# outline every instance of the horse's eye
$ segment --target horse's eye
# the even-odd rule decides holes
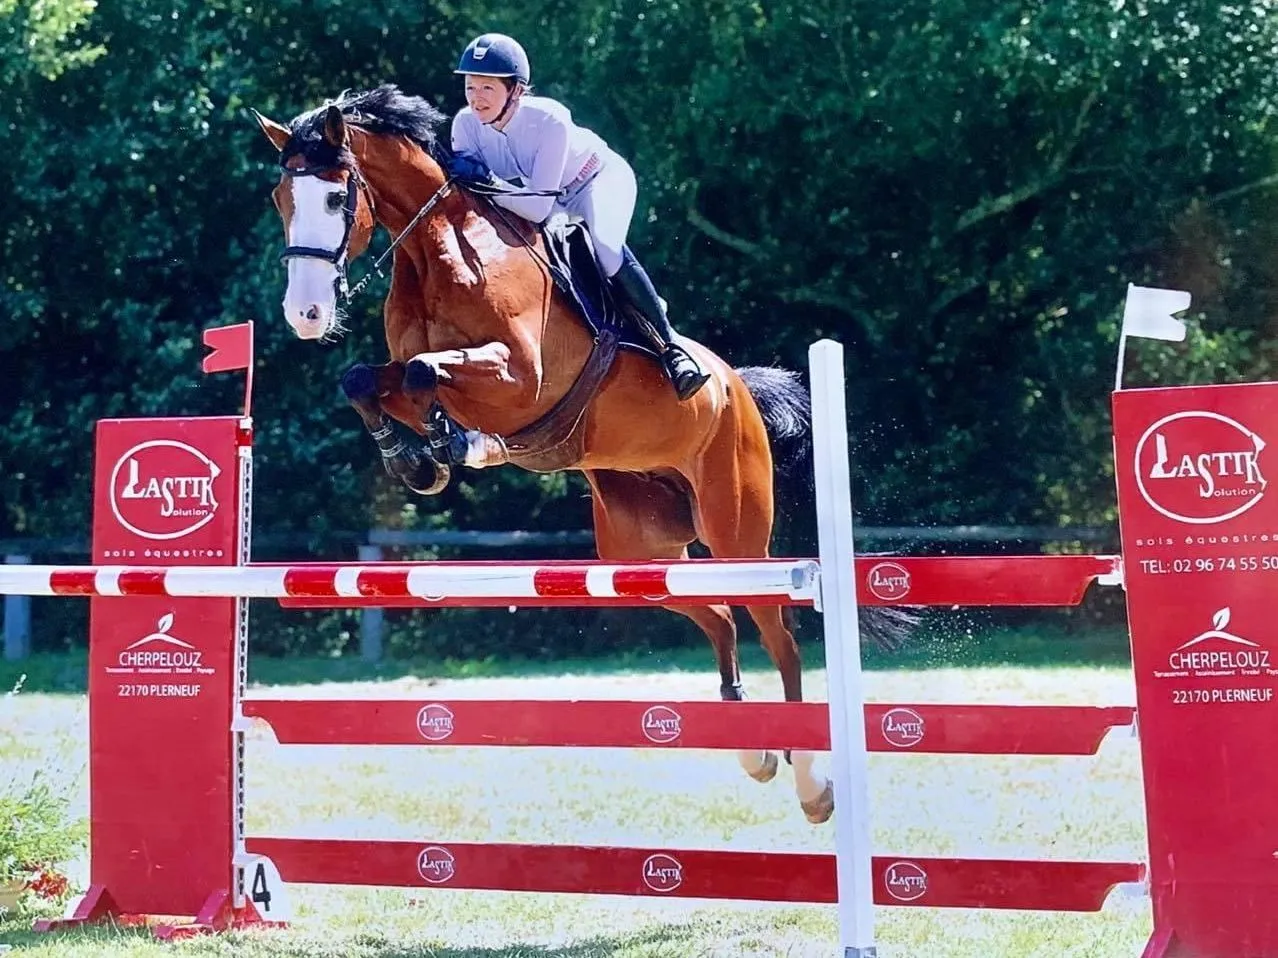
[[[327,194],[326,199],[326,208],[331,212],[337,212],[343,209],[346,201],[346,196],[344,192],[333,191]]]

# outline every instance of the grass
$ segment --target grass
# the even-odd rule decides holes
[[[729,754],[687,751],[278,747],[258,729],[248,745],[248,826],[250,834],[579,843],[808,851],[831,851],[834,824],[813,829],[800,816],[787,768],[768,786],[750,782]],[[28,916],[0,916],[0,941],[34,956],[244,955],[248,958],[603,958],[758,958],[835,956],[838,942],[834,908],[577,896],[295,886],[291,890],[296,920],[290,929],[161,946],[139,932],[101,929],[49,936],[31,935]],[[1140,860],[1145,853],[1139,758],[1135,742],[1115,736],[1095,759],[873,755],[871,828],[882,853]],[[718,684],[704,649],[558,664],[425,668],[419,662],[377,667],[341,661],[252,663],[256,694],[460,698],[715,698]],[[899,657],[866,678],[872,700],[1131,704],[1134,695],[1126,668],[1069,666],[1079,651],[1064,634],[1031,636],[1008,633],[991,638],[939,637],[931,650],[934,669],[907,669]],[[1150,929],[1147,900],[1117,895],[1096,915],[877,908],[879,958],[1010,958],[1137,955]],[[75,657],[31,660],[27,690],[0,704],[0,761],[5,768],[58,767],[85,801],[85,702],[74,690]],[[779,683],[752,645],[746,652],[746,682],[753,698],[779,698]],[[959,657],[1035,662],[962,668],[944,664]],[[824,698],[824,675],[808,668],[808,698]]]

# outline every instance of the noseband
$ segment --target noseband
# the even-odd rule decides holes
[[[359,190],[366,190],[370,210],[376,223],[376,214],[371,191],[356,166],[352,165],[348,172],[345,200],[342,209],[344,220],[344,232],[340,244],[334,250],[305,246],[286,246],[280,257],[283,263],[293,258],[320,259],[333,265],[337,272],[333,287],[338,298],[350,302],[371,281],[372,274],[367,275],[352,288],[347,283],[347,254],[356,216]],[[440,201],[455,178],[449,175],[380,257],[374,262],[373,268],[377,275],[384,277],[381,266],[413,229]],[[285,165],[290,157],[280,156],[280,167],[285,175],[294,178],[320,175],[338,169],[337,165],[314,166],[294,168]]]
[[[359,189],[364,185],[358,170],[352,167],[348,174],[345,201],[342,208],[344,222],[343,236],[337,248],[330,250],[316,247],[288,245],[283,251],[280,258],[284,263],[293,258],[309,258],[323,260],[333,265],[338,273],[333,285],[337,296],[349,301],[351,294],[348,286],[346,256],[357,210]],[[294,178],[317,176],[337,168],[332,166],[296,168],[287,167],[285,158],[281,158],[280,165],[285,175]]]

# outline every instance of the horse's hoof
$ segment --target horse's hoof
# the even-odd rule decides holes
[[[451,476],[451,467],[426,458],[412,475],[400,477],[405,485],[419,495],[428,496],[436,495],[443,491],[449,483]]]
[[[832,817],[834,810],[834,795],[832,782],[827,781],[826,787],[818,797],[810,801],[801,801],[800,805],[809,823],[816,825],[825,823]]]
[[[765,753],[765,759],[763,765],[756,771],[747,772],[751,778],[760,783],[768,783],[776,776],[779,765],[778,759],[776,754],[770,751]]]

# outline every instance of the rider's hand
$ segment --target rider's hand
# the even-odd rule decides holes
[[[485,163],[478,157],[472,154],[459,153],[453,155],[447,165],[447,171],[451,176],[464,181],[488,184],[495,178]]]

